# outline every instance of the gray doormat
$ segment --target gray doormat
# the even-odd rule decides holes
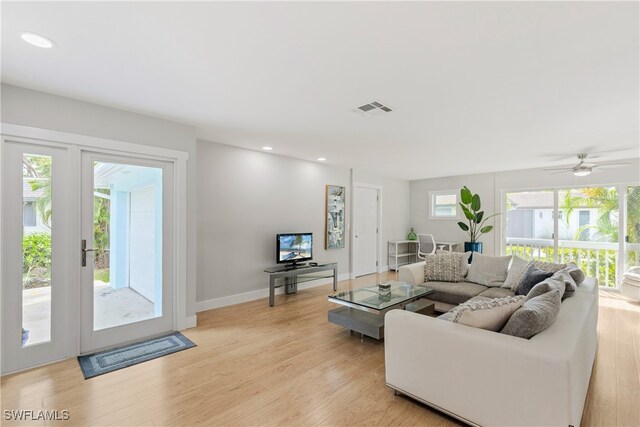
[[[87,379],[114,371],[173,353],[188,349],[197,346],[192,341],[185,337],[181,333],[177,332],[166,336],[149,339],[141,342],[113,349],[77,357],[84,376]]]

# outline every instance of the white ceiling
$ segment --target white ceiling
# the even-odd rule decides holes
[[[196,125],[198,138],[258,150],[264,145],[274,146],[274,153],[312,160],[322,155],[330,164],[367,169],[406,179],[561,165],[574,162],[560,157],[585,150],[610,152],[600,160],[613,160],[639,156],[639,3],[577,2],[289,3],[2,2],[2,78],[4,82]],[[378,99],[396,109],[391,113],[368,119],[351,112],[354,107]],[[34,48],[20,40],[21,31],[37,32],[54,40],[58,46],[49,50]]]

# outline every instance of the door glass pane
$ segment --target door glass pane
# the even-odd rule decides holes
[[[554,258],[554,221],[553,217],[554,203],[554,191],[525,191],[523,192],[511,192],[506,194],[506,220],[507,224],[506,235],[506,254],[519,256],[526,259],[533,259],[552,262]]]
[[[51,178],[52,160],[50,156],[44,156],[29,154],[24,154],[22,160],[23,176],[22,180],[23,208],[23,259],[22,282],[22,347],[29,345],[47,342],[51,341],[51,289],[52,285],[51,260],[52,231],[51,227],[52,211],[52,201]]]
[[[112,163],[94,162],[94,276],[94,331],[162,316],[162,169],[158,168]]]
[[[616,283],[619,246],[618,242],[619,218],[618,193],[616,187],[592,187],[561,190],[559,194],[559,205],[561,216],[559,223],[559,246],[558,259],[561,264],[570,261],[575,262],[588,276],[597,277],[601,286],[615,287]]]
[[[627,226],[626,237],[626,246],[627,250],[626,263],[627,270],[631,268],[640,266],[640,186],[627,187],[627,215],[626,222]]]

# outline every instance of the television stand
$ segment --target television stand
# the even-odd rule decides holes
[[[275,304],[275,288],[285,286],[285,293],[291,294],[296,292],[298,283],[329,278],[333,278],[333,290],[337,291],[337,263],[325,263],[321,265],[313,266],[304,265],[299,264],[295,267],[280,265],[263,270],[270,275],[269,286],[269,305],[272,306]],[[276,284],[277,279],[284,279],[280,283]]]

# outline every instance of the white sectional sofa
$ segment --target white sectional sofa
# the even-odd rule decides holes
[[[557,318],[549,328],[529,339],[520,338],[401,310],[392,310],[385,316],[385,357],[387,385],[399,392],[453,416],[471,425],[490,426],[579,426],[584,406],[596,350],[596,331],[598,312],[598,288],[596,279],[588,278],[577,289],[573,296],[563,301]],[[408,271],[402,278],[409,281]]]

